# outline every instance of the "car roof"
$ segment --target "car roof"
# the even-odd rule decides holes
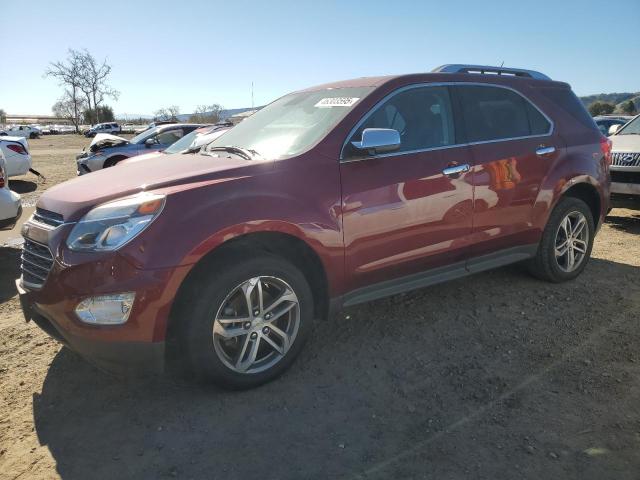
[[[296,93],[316,91],[319,90],[358,87],[371,87],[376,88],[389,83],[436,83],[440,82],[447,83],[455,82],[466,83],[475,83],[473,82],[503,84],[507,86],[519,85],[522,82],[535,82],[539,84],[543,83],[567,87],[567,83],[547,79],[543,79],[510,75],[458,72],[454,73],[432,72],[416,73],[397,75],[366,77],[345,80],[323,84],[300,90]]]

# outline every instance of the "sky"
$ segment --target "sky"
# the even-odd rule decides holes
[[[197,105],[218,103],[227,108],[251,107],[251,84],[254,83],[254,105],[263,105],[286,93],[317,84],[356,77],[423,72],[447,63],[501,65],[539,70],[554,79],[569,82],[578,96],[606,92],[640,91],[640,36],[637,31],[637,21],[640,17],[640,0],[592,1],[535,0],[409,1],[286,0],[256,1],[241,0],[211,1],[190,0],[146,1],[0,0],[3,19],[0,40],[4,52],[0,75],[0,107],[10,114],[48,114],[63,90],[54,79],[42,77],[50,61],[64,60],[68,48],[89,50],[97,59],[106,59],[112,66],[110,85],[121,93],[118,100],[108,99],[116,114],[152,114],[159,108],[178,105],[181,113],[191,113]]]

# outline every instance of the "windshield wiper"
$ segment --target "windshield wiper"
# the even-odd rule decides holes
[[[209,148],[202,152],[203,154],[207,154],[211,152],[218,151],[223,151],[231,153],[239,156],[247,160],[251,160],[259,154],[255,150],[247,149],[235,146],[221,146]]]
[[[198,152],[202,147],[202,145],[198,146],[196,146],[190,147],[180,152],[182,154],[189,154]]]

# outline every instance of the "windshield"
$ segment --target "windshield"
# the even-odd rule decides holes
[[[328,133],[353,107],[356,103],[372,91],[374,87],[327,89],[318,91],[295,93],[281,98],[263,108],[208,145],[207,150],[217,147],[234,146],[257,152],[260,156],[272,159],[277,159],[300,154],[314,145]]]
[[[617,135],[640,135],[640,114],[630,121],[623,127],[617,132]]]
[[[157,133],[158,128],[151,128],[151,129],[143,131],[143,132],[133,137],[130,141],[130,143],[134,144],[138,144],[143,143],[148,138]]]

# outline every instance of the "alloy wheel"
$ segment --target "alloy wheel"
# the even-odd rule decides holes
[[[555,244],[555,255],[556,261],[560,269],[567,273],[575,271],[582,263],[586,257],[589,244],[589,229],[587,220],[584,214],[578,211],[570,211],[561,222],[556,233]]]
[[[213,342],[215,351],[220,360],[234,372],[246,374],[257,373],[271,368],[283,358],[294,343],[300,323],[300,307],[298,297],[288,283],[279,278],[270,276],[258,276],[245,281],[233,289],[226,297],[216,314],[213,327]]]

